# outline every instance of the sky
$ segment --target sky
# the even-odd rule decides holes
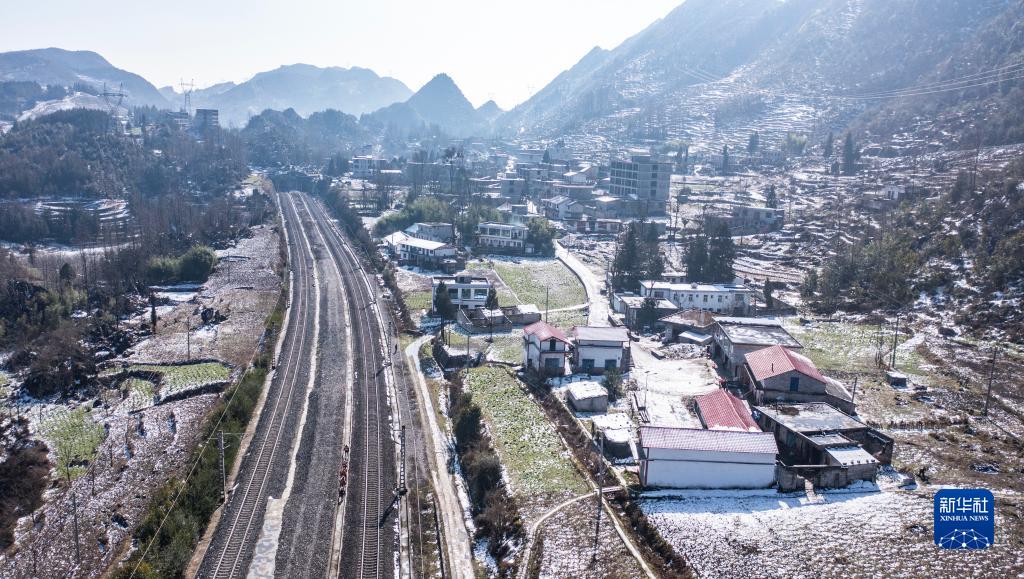
[[[96,51],[117,67],[142,75],[158,87],[193,80],[198,88],[224,81],[244,81],[258,72],[300,62],[321,66],[361,66],[400,80],[415,91],[437,73],[447,72],[475,106],[493,98],[505,110],[523,101],[595,47],[612,48],[672,10],[681,0],[448,0],[440,2],[421,0],[276,0],[182,0],[155,2],[148,0],[48,0],[44,2],[21,2],[0,21],[0,51],[50,47]]]

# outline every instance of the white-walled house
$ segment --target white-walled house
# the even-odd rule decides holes
[[[778,449],[773,433],[649,426],[640,426],[638,446],[641,484],[646,487],[693,488],[766,488],[774,483]]]
[[[640,284],[639,296],[667,299],[683,310],[691,308],[709,311],[719,314],[743,316],[749,314],[753,299],[757,295],[756,291],[742,284],[675,283],[655,280],[642,280]]]
[[[486,222],[478,224],[477,237],[477,244],[479,248],[500,253],[530,253],[526,240],[528,228],[523,225],[492,222]]]
[[[480,308],[484,306],[492,284],[487,278],[472,276],[465,271],[451,276],[433,276],[432,281],[432,296],[436,297],[437,291],[440,283],[444,283],[451,301],[457,308],[464,309]]]
[[[611,369],[620,369],[627,372],[630,364],[630,355],[628,330],[621,327],[600,327],[578,326],[573,329],[573,371],[591,374],[600,374]]]
[[[564,375],[567,358],[570,354],[570,343],[566,335],[559,329],[543,321],[539,321],[527,326],[524,330],[523,341],[523,363],[526,368],[534,370],[546,375]]]

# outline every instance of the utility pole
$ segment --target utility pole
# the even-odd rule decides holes
[[[598,458],[599,464],[598,486],[596,498],[596,516],[594,542],[593,558],[596,559],[599,542],[599,538],[601,518],[603,491],[605,472],[605,462],[603,454],[604,450],[604,438],[603,433],[599,440],[599,454]]]
[[[851,397],[851,404],[855,401],[857,386],[859,376],[855,376],[854,379],[853,389]]]
[[[71,492],[73,511],[73,528],[75,536],[75,549],[76,563],[81,563],[79,540],[79,534],[78,515],[76,494],[72,488]]]
[[[898,338],[899,328],[899,319],[900,315],[897,311],[895,322],[895,325],[893,337],[893,344],[891,356],[891,361],[890,366],[894,371],[896,368],[896,351]]]
[[[226,501],[227,496],[226,470],[224,448],[224,434],[222,429],[218,429],[218,442],[219,460],[222,479],[222,501]]]
[[[993,345],[993,350],[992,359],[990,365],[990,370],[987,390],[983,414],[984,416],[988,416],[991,396],[995,372],[998,349]]]
[[[190,361],[191,357],[190,340],[190,315],[185,318],[186,330],[186,334],[187,356],[187,361]]]
[[[544,322],[548,322],[549,297],[549,286],[546,285],[545,290],[545,307]]]

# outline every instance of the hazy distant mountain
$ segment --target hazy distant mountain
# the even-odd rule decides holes
[[[463,136],[468,135],[484,128],[487,123],[487,118],[475,109],[451,78],[442,72],[434,77],[407,100],[381,109],[369,115],[365,115],[361,121],[369,126],[393,126],[409,128],[421,125],[437,125],[450,135]]]
[[[477,116],[489,122],[493,121],[505,112],[492,100],[489,100],[476,109]]]
[[[222,124],[244,125],[248,118],[267,109],[282,110],[292,108],[300,115],[307,116],[311,113],[328,109],[336,109],[352,115],[359,115],[408,98],[412,91],[400,81],[389,77],[381,77],[369,69],[355,67],[348,69],[337,67],[322,68],[305,64],[295,64],[260,73],[247,81],[213,94],[209,89],[193,92],[192,102],[194,107],[207,107],[219,109]]]
[[[142,77],[115,67],[98,54],[90,51],[70,51],[57,48],[28,50],[0,53],[0,81],[34,81],[40,84],[70,86],[80,82],[100,89],[105,82],[110,89],[119,89],[123,84],[123,90],[129,95],[125,104],[141,104],[162,107],[168,106],[166,99],[156,88]]]
[[[980,117],[991,118],[991,110],[1000,110],[1000,117],[1024,115],[1024,99],[1013,95],[1021,80],[1011,78],[1004,85],[971,92],[935,93],[894,103],[884,99],[851,99],[846,97],[935,83],[940,89],[953,79],[1019,62],[1024,48],[1024,2],[1017,0],[758,0],[689,0],[613,50],[594,49],[531,98],[497,120],[498,127],[544,136],[574,133],[581,136],[601,134],[627,141],[679,139],[744,145],[751,130],[773,129],[776,135],[789,130],[811,132],[857,119],[887,118],[872,111],[913,104],[917,113],[934,114],[970,101]],[[882,130],[874,120],[862,120],[877,130]]]

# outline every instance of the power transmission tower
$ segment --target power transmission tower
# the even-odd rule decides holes
[[[996,363],[998,351],[997,347],[993,347],[992,359],[990,365],[990,370],[987,390],[983,414],[984,416],[988,416],[989,412],[989,407],[996,367]]]
[[[183,106],[181,111],[187,113],[189,117],[191,117],[192,111],[191,95],[194,90],[195,85],[194,80],[191,80],[187,83],[182,79],[179,84],[183,97]]]

